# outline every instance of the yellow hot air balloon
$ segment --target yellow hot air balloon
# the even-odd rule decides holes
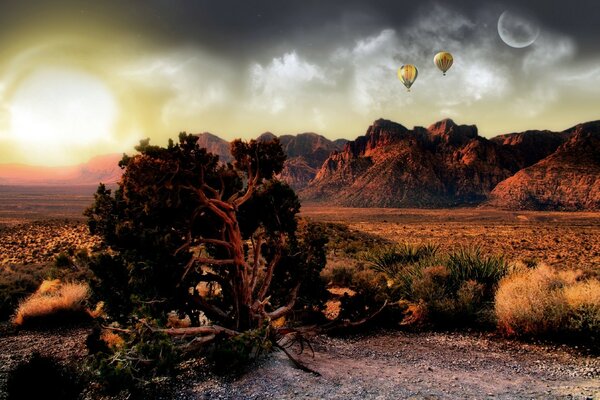
[[[398,70],[398,77],[400,80],[406,87],[409,92],[412,85],[416,79],[418,75],[418,70],[414,65],[410,64],[402,65]]]
[[[439,69],[443,72],[443,75],[446,75],[446,72],[449,70],[453,63],[453,57],[451,53],[447,52],[438,52],[434,57],[434,63],[437,67]]]

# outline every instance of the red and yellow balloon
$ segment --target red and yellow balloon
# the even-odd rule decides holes
[[[443,52],[438,52],[434,57],[434,63],[437,67],[439,69],[442,71],[443,75],[446,75],[446,72],[449,70],[453,63],[453,58],[452,54],[448,52],[442,51]]]
[[[400,81],[404,84],[409,92],[412,85],[415,81],[418,75],[418,70],[415,65],[409,64],[401,66],[398,70],[398,77]]]

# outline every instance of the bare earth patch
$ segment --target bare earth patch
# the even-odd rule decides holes
[[[595,399],[600,397],[600,360],[596,357],[580,355],[565,347],[524,344],[483,335],[452,333],[420,333],[386,332],[370,336],[361,336],[348,339],[321,337],[316,341],[314,359],[309,352],[302,355],[302,361],[322,375],[316,376],[294,369],[282,353],[274,354],[257,369],[232,382],[212,378],[198,384],[185,398],[215,399],[350,399],[455,399],[459,398],[540,399],[570,398],[575,399]]]

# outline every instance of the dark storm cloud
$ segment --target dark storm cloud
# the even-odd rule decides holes
[[[29,0],[3,4],[0,16],[0,31],[6,32],[17,26],[28,22],[39,23],[65,13],[69,16],[70,23],[84,34],[87,27],[99,23],[151,39],[156,45],[193,44],[236,58],[253,58],[264,52],[276,52],[291,47],[303,49],[307,54],[327,49],[332,42],[343,44],[385,28],[398,29],[407,24],[419,13],[432,7],[435,2],[424,2],[389,0],[372,1],[338,0],[277,1],[273,0],[215,1],[206,0],[86,1],[64,1],[42,2]],[[583,53],[600,53],[600,24],[596,23],[600,11],[600,3],[594,0],[562,2],[506,0],[492,3],[475,0],[441,1],[439,3],[472,18],[485,11],[500,14],[505,8],[515,8],[534,16],[542,26],[572,38]]]

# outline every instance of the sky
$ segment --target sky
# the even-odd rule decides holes
[[[214,133],[225,139],[250,138],[267,131],[280,135],[314,131],[330,138],[355,139],[377,118],[391,119],[408,127],[427,126],[446,117],[463,124],[476,124],[482,137],[530,129],[564,130],[580,122],[600,119],[600,3],[594,1],[549,2],[545,0],[463,1],[343,0],[315,1],[248,0],[232,1],[155,0],[47,1],[20,0],[0,2],[0,164],[70,165],[83,162],[97,155],[128,151],[142,138],[150,137],[153,144],[164,144],[181,131]],[[509,45],[499,35],[498,20],[506,10],[511,17],[505,31],[516,40],[529,35],[533,43],[520,49]],[[408,93],[395,73],[404,63],[417,65],[419,76]],[[433,63],[433,56],[441,50],[453,53],[455,63],[444,77]]]

